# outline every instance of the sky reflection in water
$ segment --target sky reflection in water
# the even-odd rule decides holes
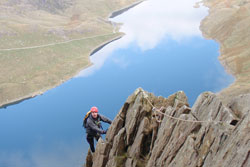
[[[77,77],[82,76],[87,76],[92,74],[96,70],[100,69],[103,64],[108,57],[112,55],[111,53],[117,50],[122,49],[128,48],[131,43],[133,43],[139,47],[143,51],[147,50],[152,49],[164,39],[173,40],[179,42],[195,37],[201,37],[201,32],[199,29],[200,22],[207,14],[207,8],[202,6],[199,8],[193,8],[197,0],[178,0],[174,1],[164,0],[148,0],[135,7],[124,13],[110,20],[119,23],[124,23],[119,31],[127,33],[123,38],[110,44],[99,52],[92,56],[91,57],[91,61],[94,65],[78,74]]]
[[[202,91],[208,90],[217,91],[229,84],[233,80],[224,71],[217,59],[218,53],[218,45],[213,41],[208,41],[202,38],[199,28],[200,21],[207,13],[207,9],[203,7],[198,9],[193,8],[195,0],[178,0],[174,1],[166,0],[148,0],[112,20],[112,21],[121,22],[125,23],[120,29],[127,34],[121,39],[111,43],[95,54],[90,58],[94,65],[89,68],[84,70],[73,79],[54,89],[50,90],[43,95],[23,102],[19,104],[0,110],[0,130],[1,134],[0,143],[0,166],[31,167],[42,167],[46,166],[57,167],[79,166],[83,163],[88,147],[81,124],[83,115],[91,106],[95,105],[99,107],[103,114],[113,119],[127,98],[136,88],[141,87],[158,95],[167,96],[181,89],[187,94],[191,104]]]

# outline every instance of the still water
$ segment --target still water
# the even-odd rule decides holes
[[[182,90],[186,93],[189,99],[189,103],[192,105],[199,94],[204,91],[211,91],[216,92],[227,86],[233,81],[232,77],[225,73],[223,68],[218,61],[219,49],[218,44],[213,41],[202,38],[199,28],[199,22],[207,13],[207,9],[203,8],[197,9],[193,8],[194,0],[189,0],[181,8],[178,4],[178,0],[174,2],[158,0],[149,0],[137,6],[125,13],[112,20],[124,23],[120,30],[127,34],[123,38],[108,45],[91,57],[91,61],[95,64],[93,66],[81,72],[74,78],[42,95],[15,105],[0,110],[0,167],[78,167],[83,164],[88,147],[85,137],[85,130],[81,127],[84,114],[93,106],[97,106],[101,113],[113,119],[120,109],[128,96],[133,93],[136,88],[141,87],[145,90],[152,92],[157,96],[161,95],[166,97],[177,91]]]

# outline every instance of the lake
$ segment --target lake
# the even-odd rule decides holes
[[[72,79],[57,87],[48,91],[42,95],[22,102],[18,104],[10,106],[5,109],[0,109],[0,167],[80,167],[84,162],[86,153],[89,147],[85,138],[85,131],[82,127],[82,120],[88,110],[93,106],[97,106],[101,114],[113,119],[129,96],[139,87],[156,95],[167,97],[177,91],[182,90],[187,94],[191,106],[199,94],[205,91],[217,92],[226,87],[233,82],[233,77],[226,73],[218,60],[219,52],[219,46],[215,41],[203,39],[199,30],[199,24],[201,20],[207,13],[207,9],[203,7],[199,9],[193,8],[194,0],[182,2],[178,0],[175,2],[159,0],[150,0],[144,2],[112,20],[118,22],[122,22],[121,31],[127,33],[124,37],[105,46],[103,49],[91,56],[91,60],[94,65],[89,68],[84,70]],[[179,6],[180,2],[184,5]],[[108,128],[103,122],[104,127]]]

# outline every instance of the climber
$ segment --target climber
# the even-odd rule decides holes
[[[101,136],[101,134],[106,134],[107,130],[103,130],[103,129],[101,125],[101,121],[111,124],[112,122],[111,120],[99,114],[98,113],[98,108],[96,107],[92,107],[91,109],[86,115],[83,121],[83,125],[86,129],[87,136],[87,140],[90,146],[90,148],[93,154],[95,151],[94,142],[94,138],[95,138],[97,142],[98,140]]]

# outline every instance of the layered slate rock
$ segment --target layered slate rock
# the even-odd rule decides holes
[[[186,95],[182,90],[166,98],[162,97],[158,97],[139,88],[128,98],[111,125],[107,133],[105,140],[100,139],[96,147],[96,152],[92,155],[89,150],[86,162],[86,167],[140,167],[144,166],[149,167],[160,167],[164,166],[173,167],[182,167],[187,166],[194,167],[201,166],[212,167],[210,166],[246,167],[250,165],[250,114],[249,116],[250,107],[247,103],[250,99],[250,95],[246,95],[234,98],[226,107],[216,95],[210,92],[202,93],[198,98],[192,108],[189,107]],[[154,105],[158,110],[153,110]]]

